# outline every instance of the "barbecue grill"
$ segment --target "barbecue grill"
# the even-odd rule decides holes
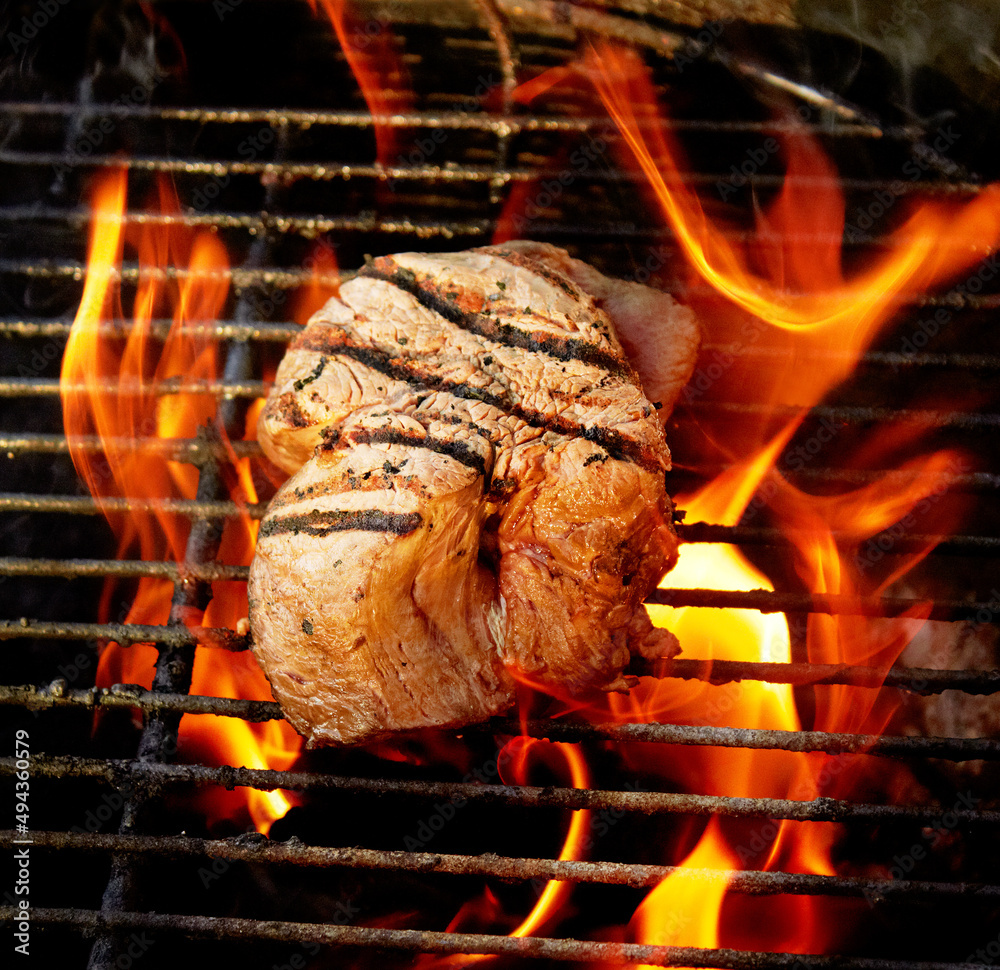
[[[13,798],[0,837],[14,850],[30,838],[31,955],[95,968],[240,958],[250,966],[406,966],[418,954],[481,954],[565,964],[928,970],[996,960],[1000,813],[992,767],[1000,755],[993,701],[1000,679],[989,633],[1000,615],[1000,523],[991,500],[1000,484],[995,383],[1000,353],[991,323],[1000,291],[905,293],[892,328],[842,387],[809,414],[788,450],[806,445],[825,421],[839,430],[830,447],[782,470],[803,488],[832,493],[903,473],[851,464],[853,451],[877,425],[923,426],[934,443],[964,447],[978,458],[954,473],[939,508],[964,507],[966,527],[944,537],[903,588],[862,598],[803,590],[786,566],[788,542],[756,503],[737,527],[684,520],[677,528],[685,543],[734,543],[774,578],[776,591],[656,590],[652,603],[789,614],[793,663],[679,660],[633,672],[717,684],[751,681],[794,685],[805,726],[816,685],[847,685],[908,698],[889,733],[879,736],[668,723],[594,724],[563,718],[501,719],[442,738],[443,748],[465,747],[468,765],[496,763],[496,738],[522,735],[580,743],[594,766],[594,783],[577,789],[554,775],[530,786],[365,752],[313,752],[285,772],[176,758],[181,716],[202,714],[260,723],[282,717],[276,703],[189,693],[196,651],[246,651],[249,638],[233,629],[184,626],[183,610],[205,604],[214,584],[246,581],[247,565],[218,561],[222,524],[242,513],[224,490],[227,462],[261,453],[243,434],[248,402],[267,394],[267,373],[297,329],[287,310],[314,275],[305,265],[318,236],[332,242],[341,268],[360,266],[365,254],[488,244],[514,189],[560,179],[568,144],[615,137],[608,119],[585,112],[570,94],[537,113],[513,100],[515,81],[570,61],[588,38],[621,38],[639,45],[673,108],[668,125],[692,154],[691,183],[707,194],[762,139],[788,128],[766,105],[787,98],[838,162],[850,218],[884,195],[975,197],[992,164],[959,103],[951,117],[964,137],[948,155],[932,148],[934,126],[903,117],[887,99],[856,96],[890,67],[874,50],[860,49],[858,79],[845,95],[780,65],[783,51],[848,51],[851,42],[802,29],[785,9],[761,4],[721,27],[724,10],[637,4],[577,6],[539,2],[373,3],[357,14],[356,47],[394,37],[414,96],[383,122],[403,143],[433,146],[375,162],[373,122],[329,24],[300,3],[224,3],[156,3],[147,21],[128,5],[58,10],[18,54],[16,79],[0,109],[0,219],[5,418],[0,440],[7,483],[0,498],[6,670],[0,772],[13,783],[19,766],[11,735],[30,736],[30,832],[16,830]],[[200,470],[196,499],[124,496],[103,506],[124,513],[155,508],[191,523],[184,562],[118,559],[99,504],[76,482],[58,403],[58,365],[86,273],[87,190],[97,172],[120,165],[130,172],[127,223],[210,227],[231,253],[233,293],[224,319],[209,323],[226,361],[217,381],[175,380],[158,389],[164,397],[214,394],[232,449],[210,431],[191,439],[140,438],[128,446]],[[748,834],[774,819],[844,827],[843,851],[859,861],[836,876],[748,868],[731,876],[731,897],[862,899],[860,924],[842,927],[831,956],[629,943],[613,931],[674,867],[650,859],[650,844],[686,840],[704,817],[746,821]],[[652,790],[614,759],[623,744],[812,752],[871,765],[908,765],[908,788],[802,800]],[[533,215],[524,235],[563,245],[612,274],[676,285],[677,243],[644,206],[640,179],[605,154]],[[887,675],[873,667],[808,663],[797,630],[809,614],[897,617],[927,602],[933,637],[983,643],[974,666],[901,660]],[[527,906],[547,879],[576,883],[575,908],[553,937],[445,931],[449,915],[486,885]],[[744,421],[756,405],[707,393],[680,403],[667,431],[677,464],[671,492],[690,490],[727,466],[701,436],[705,419]],[[211,832],[184,796],[243,788],[301,793],[301,802],[264,837],[222,825]],[[155,644],[160,656],[152,690],[129,684],[94,687],[99,644]],[[170,619],[164,626],[122,622],[134,583],[145,576],[175,584]],[[606,826],[588,861],[556,859],[569,809],[592,809]],[[773,159],[748,174],[726,202],[747,212],[782,183]],[[930,530],[919,524],[872,540],[890,558],[924,547]],[[175,180],[183,211],[164,216],[142,201],[159,173]],[[916,349],[902,345],[918,319],[943,306],[956,321]],[[897,212],[845,244],[859,265],[882,247]],[[402,842],[443,806],[462,804],[455,822],[407,849]],[[752,364],[769,350],[707,341],[698,372],[726,353]],[[95,602],[107,577],[121,580],[109,620],[98,619]],[[910,159],[922,159],[921,177],[897,190],[897,173]],[[124,293],[134,292],[141,269],[128,261],[119,272]],[[923,937],[928,920],[952,927],[949,940]],[[12,877],[1,913],[18,928]],[[88,30],[87,57],[63,47]],[[108,445],[95,438],[77,444],[97,456]],[[949,736],[933,736],[932,723],[955,725]]]

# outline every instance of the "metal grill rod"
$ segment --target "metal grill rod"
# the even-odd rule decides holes
[[[307,845],[297,842],[272,842],[265,839],[211,840],[181,836],[124,836],[113,834],[33,831],[32,842],[34,849],[95,854],[122,853],[144,861],[206,859],[259,864],[293,865],[298,867],[366,869],[387,871],[486,876],[507,880],[555,879],[569,882],[636,887],[655,886],[668,877],[696,884],[723,882],[728,891],[755,896],[787,894],[851,897],[876,895],[880,898],[924,901],[930,898],[959,896],[968,900],[991,900],[1000,895],[1000,885],[828,876],[777,871],[709,869],[621,862],[558,860],[483,855],[479,856]],[[10,847],[18,836],[14,830],[0,831],[0,847]]]
[[[85,640],[111,640],[123,645],[139,643],[157,643],[176,647],[198,645],[236,651],[248,649],[248,638],[225,628],[217,628],[105,623],[79,623],[36,621],[22,618],[18,620],[0,620],[0,640],[28,637],[36,639]]]
[[[133,210],[123,214],[121,218],[124,224],[246,229],[252,234],[267,231],[301,235],[312,240],[317,233],[358,231],[366,233],[405,234],[426,238],[465,236],[490,237],[498,224],[496,219],[420,221],[371,215],[357,216],[344,215],[280,214],[259,211],[247,212],[229,211],[164,213]],[[532,235],[579,237],[609,236],[651,241],[677,241],[677,235],[670,227],[652,228],[618,222],[558,223],[532,220]],[[28,206],[0,207],[0,221],[23,222],[53,221],[81,227],[89,223],[94,214],[85,208],[66,209],[51,207],[37,210]],[[892,241],[847,239],[832,233],[783,233],[784,243],[825,243],[872,249],[900,244],[911,238],[904,234],[894,236]],[[747,230],[719,227],[716,231],[722,238],[747,243],[755,242],[755,234]],[[943,237],[937,241],[940,247],[968,248],[965,240]],[[746,348],[749,353],[767,354],[767,348]]]
[[[0,163],[18,166],[122,169],[190,175],[263,175],[289,184],[303,178],[319,181],[368,178],[382,180],[479,183],[497,180],[505,184],[555,178],[565,174],[565,170],[551,166],[498,168],[482,165],[387,165],[376,163],[299,162],[285,161],[243,161],[232,159],[178,159],[169,157],[105,155],[13,150],[0,149]],[[797,175],[771,175],[758,172],[747,181],[760,189],[777,189],[790,184],[807,188],[823,188],[834,184],[844,191],[867,193],[892,190],[895,194],[953,198],[978,196],[986,186],[976,182],[899,182],[895,180]],[[610,183],[644,183],[645,175],[635,171],[593,166],[578,173],[581,180]],[[669,182],[690,186],[713,186],[729,173],[693,172],[672,176]]]
[[[1,149],[0,163],[18,166],[122,169],[185,175],[243,175],[262,176],[288,184],[303,178],[318,181],[367,178],[379,180],[428,181],[446,184],[461,183],[488,183],[497,178],[505,184],[532,181],[539,178],[558,178],[565,170],[549,166],[509,168],[500,170],[486,165],[385,165],[378,163],[299,162],[287,161],[244,161],[233,159],[178,159],[173,157],[65,154],[56,152],[25,151]],[[579,174],[582,179],[604,182],[639,182],[640,175],[613,169],[592,167]],[[693,182],[714,184],[719,176],[698,175],[690,177]]]
[[[35,908],[31,914],[34,925],[71,927],[87,933],[137,930],[219,940],[294,942],[422,952],[501,955],[520,958],[681,967],[716,968],[723,970],[760,970],[764,966],[778,970],[968,970],[968,963],[958,963],[749,951],[611,943],[537,937],[521,937],[333,925],[228,917],[207,917],[173,913],[101,912],[92,910]],[[18,911],[10,907],[0,908],[0,921],[13,922]]]
[[[663,723],[583,724],[554,719],[531,721],[522,729],[531,735],[560,740],[608,740],[620,742],[696,745],[789,751],[798,753],[819,752],[830,755],[855,754],[892,758],[931,757],[957,761],[974,760],[1000,760],[1000,738],[945,738],[852,734],[815,731],[790,731],[723,727],[711,725],[679,725]],[[510,720],[505,726],[516,733],[520,722]],[[496,730],[497,724],[490,724],[490,730]]]
[[[876,481],[888,483],[897,482],[901,484],[912,482],[913,474],[897,470],[867,469],[851,469],[839,467],[807,467],[799,469],[789,469],[782,472],[789,478],[820,482],[838,483],[846,485],[864,485]],[[991,491],[1000,487],[1000,475],[987,472],[967,472],[949,477],[950,491]],[[729,463],[706,462],[688,467],[675,466],[671,473],[673,480],[684,476],[713,477],[734,466]]]
[[[917,607],[926,606],[928,599],[885,596],[881,597],[796,593],[764,590],[740,591],[725,591],[706,589],[657,589],[650,592],[645,602],[662,605],[709,608],[748,609],[766,613],[774,612],[883,617],[897,617]],[[998,618],[995,603],[953,600],[932,600],[928,620],[975,620],[983,614],[994,620]]]
[[[266,397],[272,385],[264,381],[223,379],[186,381],[179,378],[168,378],[151,385],[132,380],[126,381],[101,380],[89,385],[64,383],[55,378],[1,378],[0,383],[0,397],[57,396],[62,392],[82,394],[91,391],[105,395],[138,396],[153,393],[160,396],[175,395],[208,395],[226,398],[251,398]]]
[[[353,273],[317,273],[302,267],[250,266],[233,267],[225,270],[193,270],[175,267],[162,268],[145,266],[141,268],[137,263],[124,262],[107,274],[113,282],[135,283],[146,280],[173,281],[192,279],[211,281],[227,281],[237,290],[248,289],[256,285],[266,285],[281,289],[287,289],[315,282],[330,285],[339,285],[353,277]],[[86,264],[76,261],[0,259],[0,274],[15,274],[41,278],[84,280],[87,272]]]
[[[225,228],[241,228],[255,234],[265,231],[301,234],[313,239],[317,233],[352,231],[369,233],[408,234],[424,238],[463,236],[487,236],[495,226],[495,220],[414,221],[404,218],[387,218],[371,216],[276,215],[265,212],[206,212],[158,213],[142,211],[129,211],[122,216],[122,223],[130,225],[148,225]],[[48,208],[40,210],[26,207],[0,207],[0,221],[19,223],[24,222],[55,221],[81,225],[88,224],[94,214],[88,208],[68,209]]]
[[[872,689],[884,686],[929,696],[947,690],[959,690],[969,694],[986,695],[1000,692],[1000,670],[945,670],[929,668],[893,668],[888,673],[870,668],[798,663],[784,664],[760,662],[716,661],[710,666],[701,661],[677,660],[639,670],[634,660],[629,672],[653,677],[692,679],[716,685],[744,680],[799,685],[841,685]],[[63,680],[57,679],[46,687],[0,685],[0,704],[39,710],[63,707],[124,708],[143,710],[171,709],[179,712],[230,716],[252,721],[263,721],[283,718],[280,706],[276,702],[243,700],[221,697],[153,692],[136,685],[118,684],[103,688],[68,690]],[[497,730],[513,730],[513,724],[501,722],[490,727]]]
[[[949,670],[933,668],[893,667],[888,672],[875,668],[848,665],[717,660],[710,661],[677,658],[664,662],[650,662],[648,675],[702,680],[715,684],[754,680],[770,683],[786,683],[798,686],[817,685],[841,685],[878,689],[883,686],[925,695],[953,689],[972,694],[992,694],[1000,691],[1000,668],[979,670],[973,669]],[[632,672],[639,673],[633,658]]]
[[[928,600],[918,598],[890,597],[858,597],[829,594],[799,594],[765,590],[741,591],[724,591],[708,589],[655,589],[647,596],[646,604],[717,609],[747,609],[765,613],[816,613],[839,616],[899,617],[911,609],[927,606]],[[165,629],[157,626],[40,621],[22,617],[19,621],[0,620],[0,640],[24,636],[51,639],[118,639],[123,636],[127,642],[143,642],[157,637],[146,635]],[[975,620],[985,616],[988,623],[999,620],[995,603],[948,600],[931,601],[928,619],[946,621]],[[221,632],[198,628],[205,630],[206,635]],[[234,637],[231,631],[220,631]]]
[[[1000,356],[994,354],[936,353],[919,352],[911,354],[883,351],[867,351],[859,355],[850,351],[839,351],[835,349],[813,350],[796,348],[795,359],[802,361],[825,361],[838,360],[871,366],[906,367],[911,369],[925,367],[951,367],[963,370],[991,370],[1000,368]],[[789,360],[789,352],[787,348],[719,342],[702,344],[701,350],[702,354],[714,352],[728,353],[735,357],[747,359],[766,359]]]
[[[26,559],[10,557],[0,559],[0,576],[23,576],[81,578],[110,577],[127,578],[158,578],[174,580],[186,578],[211,582],[225,580],[244,581],[248,579],[249,567],[212,562],[206,563],[177,563],[169,561],[125,560],[78,560]]]
[[[495,718],[481,724],[465,727],[465,731],[528,736],[565,741],[613,741],[623,743],[653,743],[784,751],[797,753],[856,754],[888,758],[933,757],[955,761],[978,760],[1000,760],[1000,738],[947,738],[867,735],[813,731],[789,731],[659,723],[594,724],[553,719],[522,722],[505,718]],[[19,704],[31,709],[71,707],[140,709],[145,712],[208,713],[262,721],[282,718],[280,707],[272,702],[230,702],[226,698],[196,697],[186,700],[187,695],[160,691],[146,692],[132,685],[67,692],[59,679],[45,689],[0,686],[0,704]]]
[[[237,459],[260,456],[262,451],[258,441],[237,440],[224,444],[220,442],[214,444],[198,438],[164,438],[152,437],[103,439],[96,435],[68,436],[61,434],[30,434],[0,435],[0,453],[27,454],[68,454],[71,448],[85,453],[100,454],[110,450],[138,450],[173,461],[182,461],[196,465],[210,459],[222,463],[229,463],[233,454]]]
[[[771,527],[743,526],[726,526],[702,522],[676,524],[675,529],[679,538],[686,543],[719,543],[743,545],[764,545],[784,548],[792,545],[794,540],[808,539],[822,534],[798,529],[783,530]],[[1000,537],[993,536],[933,534],[892,533],[892,554],[919,551],[932,547],[935,554],[945,553],[959,555],[996,555],[1000,547]],[[839,532],[825,533],[837,544],[843,546],[857,545],[859,537]],[[885,533],[875,533],[871,540],[875,542]]]
[[[725,661],[706,662],[686,660],[644,664],[642,669],[633,658],[630,673],[663,679],[672,678],[697,680],[716,685],[747,680],[776,684],[809,685],[842,685],[870,689],[886,687],[923,695],[937,694],[945,690],[958,690],[968,694],[987,695],[1000,692],[1000,669],[978,670],[974,669],[948,670],[929,668],[893,668],[887,673],[872,668],[814,664]],[[118,684],[103,688],[68,690],[60,678],[47,687],[0,685],[0,704],[23,706],[35,710],[63,707],[128,707],[142,710],[167,707],[186,713],[207,713],[253,720],[269,720],[283,717],[280,708],[275,702],[237,700],[223,697],[149,692],[140,686]]]
[[[453,111],[415,111],[378,115],[365,111],[332,111],[320,109],[222,108],[211,106],[181,107],[125,104],[108,102],[88,104],[88,114],[108,117],[227,124],[254,123],[313,127],[328,126],[368,129],[375,126],[407,129],[420,128],[441,128],[498,132],[509,129],[511,133],[541,131],[586,133],[594,129],[607,129],[607,116],[562,116]],[[641,118],[636,121],[640,129],[657,128],[670,131],[724,133],[769,133],[800,134],[805,130],[824,137],[851,137],[910,140],[917,132],[897,127],[881,130],[866,124],[789,123],[778,118],[759,120],[711,120],[664,118]],[[71,115],[79,112],[79,105],[68,102],[6,101],[0,104],[0,114],[43,115]]]
[[[0,512],[66,513],[75,515],[90,514],[155,512],[173,514],[194,518],[240,517],[245,514],[254,519],[262,518],[266,510],[266,503],[249,504],[244,509],[229,500],[203,501],[196,499],[144,499],[121,497],[107,497],[99,502],[91,496],[51,496],[21,493],[17,494],[0,494]]]
[[[598,810],[613,809],[650,815],[675,814],[702,816],[721,815],[737,818],[784,819],[799,821],[939,824],[943,809],[937,806],[846,802],[823,796],[810,801],[773,798],[752,798],[676,793],[454,783],[338,776],[312,772],[298,772],[228,766],[216,767],[37,755],[32,758],[32,777],[49,779],[96,778],[115,786],[220,785],[226,788],[247,787],[258,790],[341,791],[422,799],[449,799],[459,796],[477,804]],[[1000,810],[956,808],[946,809],[959,825],[1000,825]],[[11,775],[16,771],[14,758],[0,758],[0,775]]]
[[[829,405],[819,405],[809,409],[810,416],[848,424],[869,423],[886,423],[904,421],[936,428],[950,427],[968,429],[993,428],[1000,426],[1000,414],[958,410],[950,411],[931,409],[920,409]],[[717,414],[758,415],[765,418],[788,420],[801,413],[802,409],[792,406],[773,406],[769,404],[718,401],[679,403],[678,407],[695,412]]]
[[[236,339],[286,343],[302,332],[302,326],[289,322],[272,324],[231,320],[189,320],[177,329],[178,334],[207,339],[227,340]],[[29,318],[19,317],[0,319],[0,336],[15,336],[28,338],[69,336],[74,320],[63,318]],[[132,321],[121,321],[106,321],[99,326],[101,336],[124,338],[132,331]],[[148,326],[148,332],[154,338],[165,339],[175,323],[169,319],[153,319]]]
[[[280,288],[290,288],[316,281],[333,285],[342,284],[353,277],[354,273],[318,274],[300,267],[294,268],[271,266],[233,268],[225,271],[194,271],[172,267],[167,269],[147,267],[140,269],[136,263],[124,263],[110,274],[114,281],[135,282],[141,279],[178,280],[193,277],[210,280],[228,279],[235,288],[246,288],[258,283]],[[993,310],[1000,308],[1000,293],[976,294],[951,292],[941,296],[929,296],[925,293],[915,291],[898,295],[895,301],[897,306],[928,307],[946,307],[956,310],[964,309]],[[86,276],[86,264],[72,261],[0,259],[0,273],[17,274],[41,278],[70,278],[81,282]],[[717,297],[717,291],[708,286],[693,284],[669,290],[671,294],[683,298],[687,296]],[[786,293],[791,301],[802,294]]]

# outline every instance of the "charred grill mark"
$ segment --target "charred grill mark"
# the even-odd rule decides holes
[[[321,341],[314,338],[303,341],[303,346],[320,352],[348,357],[392,379],[408,383],[418,390],[427,389],[448,393],[465,400],[477,400],[487,404],[508,415],[518,418],[533,427],[571,437],[582,437],[601,447],[614,459],[633,462],[648,471],[659,472],[662,467],[652,451],[612,429],[585,426],[561,417],[551,417],[512,403],[504,396],[496,395],[481,389],[442,379],[411,364],[406,364],[375,348],[359,346],[349,343],[345,333],[340,332],[334,340],[329,333]]]
[[[373,265],[365,265],[358,275],[387,282],[412,296],[422,305],[462,329],[506,346],[544,354],[564,362],[574,360],[593,365],[626,380],[630,377],[629,369],[617,356],[594,343],[579,338],[538,335],[485,314],[469,312],[433,290],[422,286],[411,271],[400,267],[389,273]],[[390,262],[386,259],[378,261],[384,264]]]
[[[260,536],[264,538],[289,533],[324,537],[334,532],[347,531],[389,532],[398,535],[405,535],[419,528],[423,522],[421,514],[388,513],[375,509],[346,511],[342,510],[321,511],[317,510],[302,515],[292,515],[265,520],[260,527]]]
[[[305,428],[314,423],[302,410],[294,394],[288,391],[277,399],[277,411],[281,416],[282,420],[294,428]]]
[[[309,376],[294,381],[293,386],[295,391],[300,391],[308,384],[318,379],[321,375],[328,362],[327,356],[321,356],[319,361]]]
[[[451,441],[430,436],[419,437],[391,428],[383,429],[359,429],[348,432],[346,436],[355,444],[395,444],[418,448],[424,448],[450,457],[462,464],[475,470],[481,475],[486,474],[486,460],[462,441]]]

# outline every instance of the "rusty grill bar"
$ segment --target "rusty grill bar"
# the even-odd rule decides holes
[[[769,895],[782,893],[853,896],[875,893],[886,896],[923,895],[945,897],[969,893],[981,896],[1000,896],[999,885],[909,880],[881,880],[753,870],[731,873],[727,870],[695,869],[675,866],[442,854],[329,847],[259,841],[248,844],[247,840],[208,840],[178,836],[168,837],[36,832],[33,844],[49,850],[98,854],[113,851],[138,858],[209,859],[328,868],[341,867],[456,875],[487,875],[505,879],[557,879],[571,882],[653,887],[666,876],[688,875],[693,882],[733,878],[729,885],[733,891],[754,895]],[[16,832],[0,832],[0,844],[12,843]]]
[[[939,825],[946,806],[929,803],[882,804],[866,800],[746,798],[685,793],[489,784],[171,763],[169,751],[182,715],[210,715],[260,723],[281,718],[277,704],[188,693],[189,669],[197,647],[245,652],[249,639],[229,629],[187,628],[174,615],[168,626],[17,618],[0,620],[0,641],[154,643],[164,671],[151,691],[129,684],[81,689],[56,676],[48,684],[0,684],[0,708],[46,717],[98,710],[138,711],[146,724],[136,757],[87,758],[50,752],[32,757],[32,777],[70,787],[90,782],[127,793],[120,832],[34,831],[34,852],[101,860],[112,872],[101,911],[63,904],[33,910],[34,925],[98,938],[90,966],[111,967],[122,934],[147,929],[171,938],[296,942],[419,953],[476,953],[555,961],[636,963],[749,970],[765,965],[800,970],[958,970],[960,963],[928,960],[804,955],[397,929],[192,914],[141,912],[142,895],[130,884],[140,864],[166,860],[456,877],[475,876],[518,882],[550,879],[631,889],[654,886],[679,867],[615,861],[578,862],[545,858],[334,847],[247,837],[212,839],[132,831],[144,805],[169,790],[251,788],[258,791],[338,792],[425,803],[454,798],[526,811],[591,809],[634,817],[700,817],[842,823],[851,827]],[[231,320],[187,323],[187,332],[223,342],[230,356],[223,380],[167,382],[158,394],[215,394],[233,432],[239,405],[266,394],[269,386],[252,371],[255,350],[288,342],[297,325],[256,320],[247,291],[298,289],[315,274],[272,258],[277,242],[328,233],[358,235],[391,248],[400,235],[445,248],[453,238],[484,244],[495,230],[501,189],[561,175],[562,169],[537,158],[525,164],[510,150],[513,137],[534,133],[580,135],[607,127],[605,118],[513,114],[510,24],[638,39],[663,56],[685,44],[684,34],[599,10],[490,0],[471,46],[499,58],[505,86],[503,112],[435,110],[398,111],[380,121],[400,130],[482,133],[496,139],[489,152],[439,165],[297,160],[295,139],[313,127],[369,136],[374,121],[366,111],[14,101],[0,104],[0,118],[55,118],[70,127],[99,116],[136,124],[189,124],[205,130],[250,124],[271,125],[281,146],[267,159],[158,154],[119,155],[0,147],[0,164],[18,172],[65,164],[77,175],[122,164],[135,173],[267,178],[264,211],[211,209],[164,216],[132,208],[126,223],[209,227],[253,240],[245,260],[226,275],[240,298]],[[18,556],[0,557],[0,578],[159,578],[175,583],[175,608],[219,581],[246,581],[247,566],[216,562],[212,534],[227,517],[264,515],[265,503],[243,508],[220,497],[216,478],[231,455],[210,439],[143,439],[118,443],[200,468],[203,481],[195,500],[93,499],[82,495],[3,492],[0,513],[47,523],[108,511],[162,511],[192,520],[192,535],[185,563]],[[655,723],[614,725],[502,718],[464,731],[464,735],[520,735],[599,745],[635,742],[860,755],[875,758],[994,763],[1000,759],[1000,740],[992,737],[878,736]],[[1000,693],[1000,669],[941,669],[898,665],[887,671],[864,666],[681,659],[635,665],[634,673],[720,684],[747,680],[799,686],[838,685],[930,695],[952,690],[972,697]],[[693,882],[725,879],[734,894],[862,897],[921,907],[929,900],[958,900],[994,912],[1000,886],[984,880],[880,879],[778,872],[687,869]],[[438,198],[408,214],[290,213],[283,197],[298,182],[383,182],[390,179],[437,194],[472,185],[489,187],[491,212],[470,216],[471,206]],[[896,616],[927,601],[925,596],[851,597],[762,590],[740,592],[658,589],[649,602],[678,606],[861,616]],[[855,426],[904,421],[986,437],[1000,424],[1000,414],[867,404],[818,406],[812,415]],[[836,119],[805,127],[826,141],[920,145],[926,133],[915,126],[885,125],[833,96],[803,88],[795,93]],[[872,349],[861,358],[865,368],[1000,371],[1000,355],[964,346],[960,351],[904,353]],[[532,228],[541,239],[673,241],[672,233],[600,220],[591,223],[539,219]],[[765,525],[679,524],[683,541],[785,549],[790,538]],[[0,227],[16,230],[46,224],[79,236],[90,220],[83,207],[0,204]],[[79,283],[86,265],[68,251],[55,257],[0,257],[0,278]],[[68,456],[69,440],[63,434],[16,429],[0,434],[0,453],[10,460]],[[899,306],[975,313],[1000,309],[1000,293],[904,294]],[[677,119],[663,124],[678,134],[768,135],[790,129],[776,121]],[[70,331],[69,318],[25,314],[0,317],[0,337],[11,340],[63,339]],[[930,607],[930,620],[997,623],[998,600],[940,598]],[[1000,535],[944,536],[932,556],[997,560]],[[963,170],[957,176],[903,185],[903,195],[974,197],[983,187]],[[58,395],[55,378],[0,376],[0,397],[16,402]],[[814,483],[865,484],[889,473],[819,465],[788,474]],[[993,499],[1000,473],[975,470],[952,475],[953,491]],[[1000,809],[953,807],[956,826],[997,832]],[[595,168],[581,174],[581,182],[608,189],[637,182],[634,172]],[[679,406],[681,415],[764,413],[755,406],[727,401]],[[150,273],[126,262],[117,277],[127,286],[149,277],[183,281],[193,274],[175,269]],[[886,192],[896,181],[878,176],[844,178],[841,187],[855,193]],[[918,550],[937,537],[910,531],[892,535],[894,553]],[[732,68],[785,91],[795,86],[747,63]],[[702,169],[682,179],[685,185],[710,189],[721,175]],[[703,463],[675,474],[701,480],[726,467]],[[762,172],[751,180],[763,193],[780,185],[782,177]],[[233,441],[235,458],[260,456],[256,442]],[[551,57],[568,55],[547,33],[539,44]],[[13,775],[14,759],[0,756],[0,776]],[[105,447],[90,439],[74,443],[97,455]],[[748,359],[769,351],[746,345],[737,351]],[[11,846],[18,833],[0,830],[0,845]],[[152,333],[164,338],[172,321],[160,320]],[[401,23],[418,22],[412,10],[404,2]],[[879,247],[879,239],[847,245]]]
[[[802,967],[813,970],[963,970],[965,963],[836,957],[685,947],[660,947],[651,945],[606,943],[538,937],[519,938],[481,934],[403,930],[216,917],[180,916],[170,914],[136,913],[107,914],[85,910],[44,910],[34,914],[43,925],[68,925],[94,931],[145,929],[188,936],[198,939],[215,939],[296,942],[408,951],[420,953],[477,954],[561,961],[611,962],[623,965],[646,964],[673,967],[719,968],[723,970],[757,970],[765,958],[769,966],[788,968]]]
[[[940,806],[902,805],[846,801],[823,797],[807,802],[793,799],[716,796],[669,793],[421,781],[337,776],[332,774],[145,762],[51,758],[38,760],[33,769],[37,778],[70,779],[99,779],[114,784],[128,783],[149,791],[173,785],[240,787],[315,793],[337,791],[428,800],[462,797],[471,803],[535,809],[552,808],[571,810],[614,810],[645,815],[725,816],[736,819],[782,819],[813,822],[883,822],[936,824],[943,814]],[[990,826],[1000,822],[1000,811],[956,808],[950,809],[961,824]],[[0,765],[9,774],[11,763],[7,758]]]

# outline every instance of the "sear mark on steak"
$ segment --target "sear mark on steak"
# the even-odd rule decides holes
[[[268,538],[286,533],[326,536],[332,532],[357,530],[390,532],[399,535],[405,535],[420,527],[422,520],[419,513],[405,514],[394,514],[371,509],[357,511],[334,510],[325,512],[317,510],[305,514],[268,518],[263,522],[259,531],[259,537]]]

